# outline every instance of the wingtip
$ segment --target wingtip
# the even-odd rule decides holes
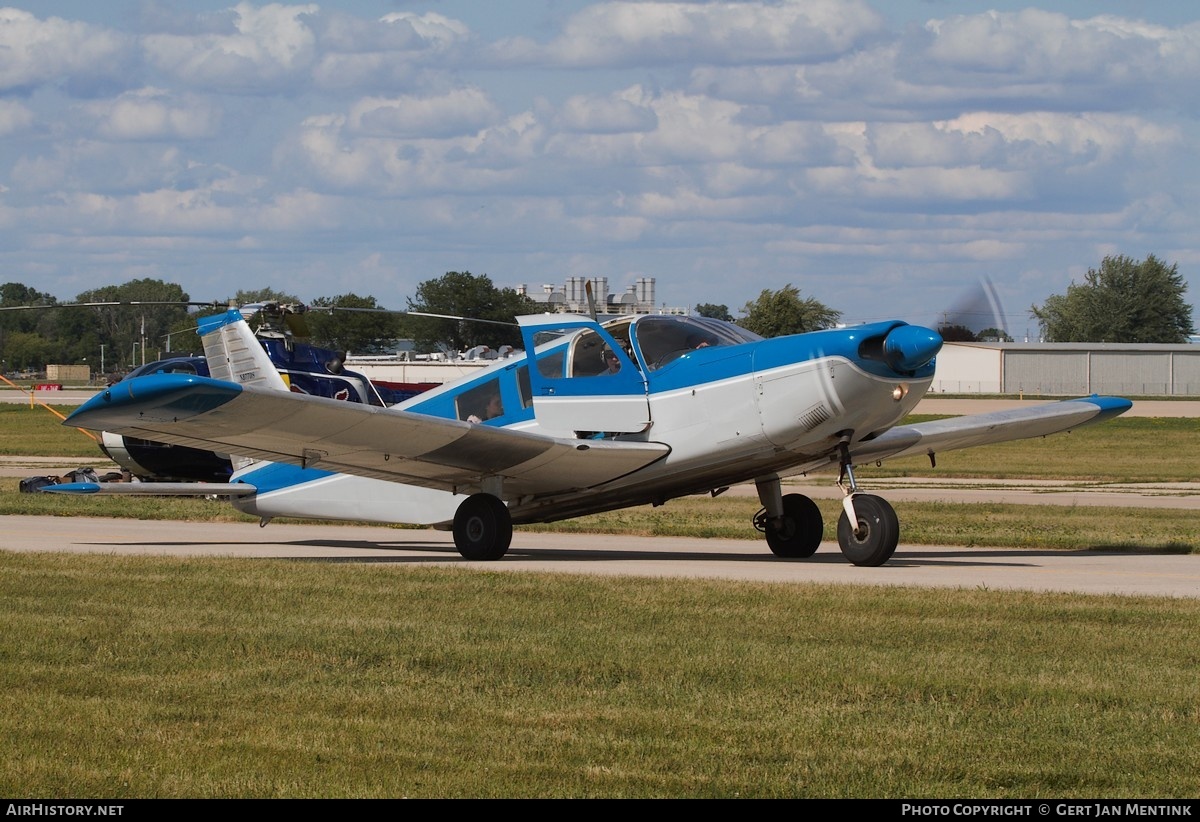
[[[1127,398],[1092,395],[1082,400],[1097,406],[1100,410],[1098,419],[1106,419],[1117,416],[1124,413],[1132,408],[1133,402]]]
[[[38,490],[45,492],[80,495],[95,494],[100,492],[101,488],[98,483],[82,482],[77,483],[63,483],[44,487]]]

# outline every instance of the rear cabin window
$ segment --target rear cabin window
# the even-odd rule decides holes
[[[474,422],[481,422],[503,416],[504,412],[501,396],[499,378],[495,378],[461,393],[456,400],[456,412],[459,419]]]

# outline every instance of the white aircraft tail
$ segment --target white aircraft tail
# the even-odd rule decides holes
[[[201,337],[211,377],[232,383],[284,391],[289,391],[289,385],[272,362],[239,310],[231,308],[226,314],[202,319],[198,325],[198,332]]]
[[[201,338],[211,377],[228,382],[287,392],[291,388],[278,370],[238,309],[232,308],[224,314],[200,319],[197,331]],[[231,454],[230,458],[235,472],[256,463],[252,458]]]

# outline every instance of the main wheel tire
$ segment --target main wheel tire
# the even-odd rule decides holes
[[[885,500],[876,496],[863,494],[854,496],[854,507],[858,522],[858,528],[852,528],[844,509],[839,519],[837,530],[839,544],[843,553],[850,562],[858,566],[873,567],[881,565],[889,560],[897,547],[899,535],[898,519],[892,506]]]
[[[788,494],[783,497],[783,516],[777,523],[769,524],[765,533],[768,546],[775,555],[784,558],[807,558],[813,555],[819,547],[823,534],[823,524],[821,512],[816,503],[806,496],[799,494]]]
[[[512,542],[512,522],[506,505],[499,499],[491,494],[477,493],[464,500],[457,509],[453,523],[453,533],[456,548],[463,557],[470,560],[497,560],[504,556]]]

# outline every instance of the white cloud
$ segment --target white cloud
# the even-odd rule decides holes
[[[485,127],[502,119],[502,113],[483,91],[473,88],[460,88],[436,97],[405,96],[393,98],[364,98],[351,106],[346,121],[350,133],[373,136],[397,136],[437,138],[466,134],[473,135]]]
[[[11,100],[0,100],[0,136],[8,135],[28,128],[34,123],[35,115],[29,107],[19,102]]]
[[[379,21],[394,30],[411,30],[423,47],[443,51],[466,42],[470,39],[470,32],[468,27],[460,21],[435,13],[421,14],[406,12],[385,15]]]
[[[265,91],[308,71],[314,58],[315,34],[304,17],[318,12],[318,5],[289,6],[273,4],[258,8],[242,2],[234,7],[234,33],[208,33],[197,35],[153,34],[143,37],[141,42],[147,61],[158,69],[189,85],[234,91]]]
[[[209,100],[192,95],[184,95],[177,100],[162,89],[146,88],[125,93],[114,99],[89,103],[84,108],[95,121],[96,134],[104,139],[121,140],[205,139],[216,136],[221,120],[221,110]]]
[[[403,289],[449,270],[485,271],[500,284],[554,282],[563,276],[659,277],[659,297],[740,304],[759,290],[791,281],[854,316],[924,308],[921,286],[944,287],[985,267],[1000,289],[1022,295],[1096,263],[1100,248],[1193,261],[1200,201],[1195,161],[1200,24],[1164,25],[1108,16],[1076,21],[1052,10],[963,14],[887,30],[878,1],[778,0],[455,5],[455,20],[434,0],[415,0],[396,13],[367,18],[349,2],[237,4],[209,14],[144,6],[106,26],[0,9],[0,185],[0,226],[12,277],[75,285],[82,269],[109,283],[127,271],[237,270],[237,284],[279,285],[278,277],[320,289],[367,259],[396,274],[377,296],[386,304],[403,304]],[[904,8],[959,9],[956,5],[913,3]],[[70,247],[70,260],[46,251]]]
[[[378,20],[364,20],[341,14],[322,15],[314,18],[317,34],[317,56],[312,72],[313,80],[319,87],[329,89],[351,89],[378,88],[392,91],[411,86],[420,76],[422,65],[434,66],[437,60],[454,60],[456,52],[472,41],[470,30],[459,21],[434,13],[419,14],[403,12],[385,15]]]
[[[860,0],[784,0],[780,2],[754,2],[604,2],[586,6],[568,20],[561,35],[544,48],[523,37],[498,42],[487,52],[498,62],[549,62],[561,65],[596,66],[660,64],[677,61],[724,64],[771,62],[782,59],[804,62],[820,60],[851,49],[882,31],[882,18]]]
[[[991,12],[930,21],[926,26],[930,39],[907,65],[921,67],[914,75],[922,79],[997,95],[1013,97],[1013,92],[1036,99],[1079,99],[1080,92],[1089,92],[1090,104],[1103,109],[1113,105],[1172,105],[1179,97],[1196,101],[1195,78],[1200,70],[1200,25],[1192,24],[1173,29],[1107,16],[1075,21],[1062,14],[1032,8],[1013,13]]]
[[[0,90],[16,90],[73,78],[83,86],[99,79],[111,79],[124,68],[131,38],[105,27],[53,17],[43,20],[28,12],[11,7],[0,9]]]
[[[629,98],[636,94],[573,96],[564,101],[554,117],[554,125],[562,131],[615,134],[629,132],[651,132],[658,126],[657,116],[652,108],[640,100]]]

